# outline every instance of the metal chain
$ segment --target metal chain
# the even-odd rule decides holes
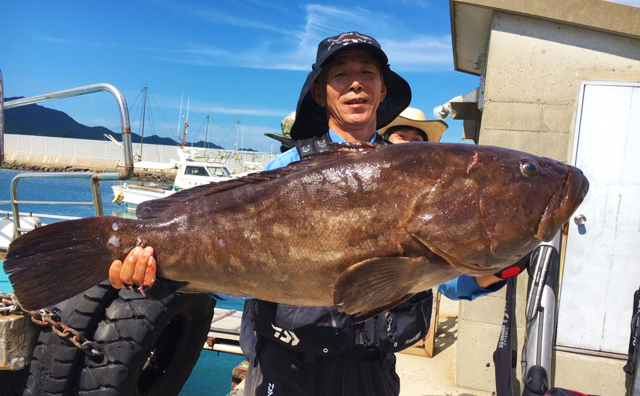
[[[17,301],[13,295],[9,294],[10,295],[0,293],[0,314],[7,315],[15,313],[19,313],[21,311],[18,305]]]
[[[55,334],[64,339],[66,339],[90,357],[101,358],[104,356],[102,350],[96,342],[88,340],[76,330],[59,321],[59,316],[45,309],[37,311],[30,311],[22,309],[13,295],[0,294],[0,314],[26,314],[30,316],[33,323],[42,326],[50,326]]]

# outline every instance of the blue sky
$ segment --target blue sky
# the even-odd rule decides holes
[[[199,1],[195,0],[70,1],[5,1],[2,5],[2,28],[0,32],[0,63],[5,85],[5,96],[31,96],[96,83],[111,83],[122,91],[129,105],[133,131],[138,132],[141,119],[140,94],[145,84],[150,86],[152,129],[148,123],[144,133],[177,138],[181,100],[183,96],[183,116],[189,99],[190,139],[204,140],[206,115],[210,115],[209,140],[231,150],[236,142],[236,128],[240,131],[240,145],[262,151],[277,151],[278,143],[264,136],[264,132],[279,132],[281,120],[295,108],[300,90],[314,60],[318,41],[341,32],[355,30],[375,37],[388,55],[392,69],[402,75],[412,86],[413,96],[411,106],[421,108],[429,118],[434,107],[478,87],[479,77],[453,71],[449,1],[376,0],[341,2],[311,2],[256,0]],[[118,131],[119,120],[115,103],[106,92],[81,98],[50,102],[45,106],[65,111],[79,122],[91,126],[100,125]],[[461,142],[462,122],[450,120],[443,141]],[[638,6],[639,0],[624,0],[620,2]]]

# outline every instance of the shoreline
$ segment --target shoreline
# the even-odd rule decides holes
[[[30,172],[115,172],[119,171],[119,169],[107,169],[104,167],[80,166],[72,165],[42,165],[22,163],[16,160],[10,161],[5,160],[2,164],[2,169]],[[136,169],[129,180],[145,182],[152,182],[164,184],[173,184],[176,174],[176,170],[154,170],[148,169],[138,170]]]

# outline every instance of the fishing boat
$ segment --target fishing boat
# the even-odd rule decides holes
[[[181,134],[181,144],[177,148],[178,160],[171,160],[167,163],[161,162],[142,161],[134,162],[134,169],[141,169],[160,171],[176,171],[176,176],[172,186],[163,188],[156,185],[151,186],[133,183],[123,183],[112,186],[114,197],[113,203],[126,206],[128,211],[134,211],[140,203],[150,200],[163,198],[181,190],[201,185],[229,180],[235,177],[241,176],[248,172],[241,174],[233,175],[222,162],[229,159],[222,156],[215,157],[205,148],[187,146],[187,136],[189,132],[189,123],[188,119],[189,105],[189,100]],[[144,108],[146,108],[147,98],[147,87],[145,86]],[[208,139],[209,117],[207,117],[206,141]],[[141,135],[144,136],[144,121],[142,123]],[[141,147],[138,159],[143,155]],[[182,120],[182,109],[178,118]]]
[[[134,168],[143,169],[168,170],[176,169],[177,173],[173,185],[169,188],[163,188],[129,183],[117,184],[111,187],[114,193],[114,203],[126,206],[127,210],[134,211],[138,204],[148,200],[164,198],[180,190],[206,184],[230,180],[239,175],[232,175],[223,164],[209,161],[213,158],[206,156],[206,150],[192,147],[177,147],[178,161],[173,160],[169,163],[134,162]]]

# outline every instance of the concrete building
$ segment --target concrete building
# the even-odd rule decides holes
[[[455,70],[481,77],[479,89],[446,105],[454,118],[465,119],[465,137],[479,144],[507,147],[577,165],[589,177],[591,190],[579,211],[588,220],[581,230],[572,220],[565,239],[557,333],[554,351],[554,385],[593,394],[621,395],[625,392],[623,367],[629,339],[633,291],[640,286],[640,181],[637,167],[640,143],[640,8],[593,0],[450,0]],[[494,370],[489,364],[499,336],[504,310],[504,292],[460,306],[456,384],[467,388],[490,391],[495,389]],[[522,276],[518,288],[518,345],[522,346],[526,284]]]

